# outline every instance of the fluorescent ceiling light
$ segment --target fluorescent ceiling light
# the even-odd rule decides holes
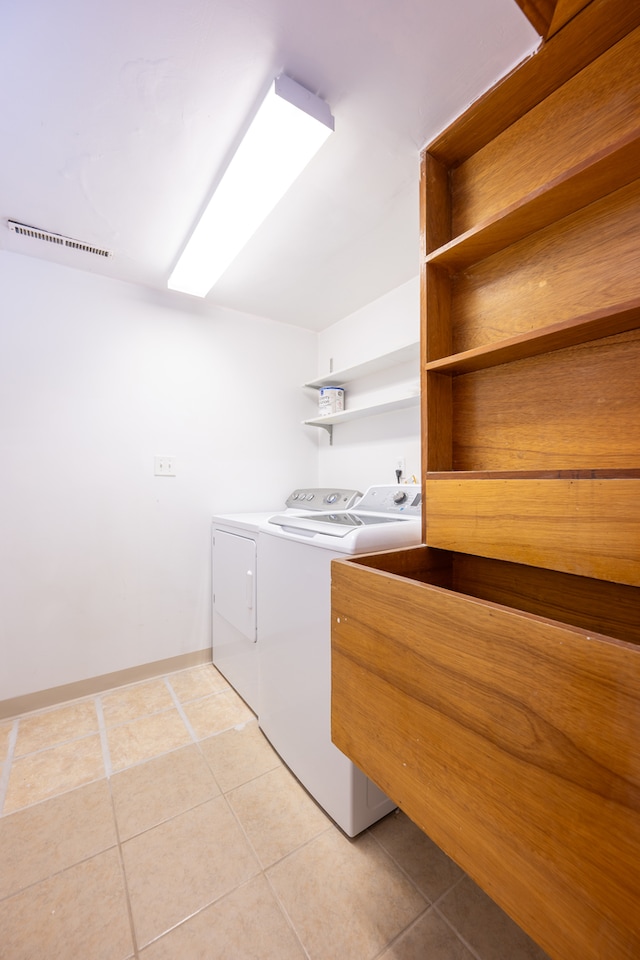
[[[168,288],[203,297],[207,294],[335,128],[328,104],[285,75],[280,75],[273,83],[189,240],[168,281]]]

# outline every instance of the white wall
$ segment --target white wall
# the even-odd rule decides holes
[[[0,700],[197,650],[210,644],[209,525],[212,513],[280,506],[292,486],[318,484],[318,436],[300,421],[313,415],[316,406],[299,385],[315,373],[317,334],[196,303],[187,311],[184,301],[2,251],[0,255],[0,441],[4,461],[0,478]],[[175,456],[177,477],[155,478],[152,459],[158,454]]]
[[[295,485],[340,485],[364,489],[372,483],[392,482],[395,458],[405,457],[408,474],[421,472],[418,407],[336,426],[332,448],[324,431],[301,425],[317,411],[317,394],[300,389],[303,382],[328,371],[331,357],[335,369],[348,367],[419,339],[418,281],[412,281],[318,334],[150,291],[2,251],[0,255],[0,448],[4,457],[0,481],[0,701],[205,648],[210,644],[209,523],[213,513],[278,508]],[[372,376],[348,389],[348,402],[361,403],[418,380],[417,363]],[[153,458],[157,454],[174,456],[178,473],[174,479],[153,476]]]
[[[397,458],[405,458],[406,476],[420,478],[420,427],[419,406],[391,412],[334,426],[332,447],[327,432],[320,428],[320,485],[337,485],[365,490],[370,484],[395,483],[394,467]],[[417,277],[319,333],[317,377],[323,376],[332,370],[343,370],[419,340],[419,281]],[[347,385],[345,392],[346,407],[358,407],[385,400],[404,393],[419,393],[419,364],[417,360],[373,375]]]

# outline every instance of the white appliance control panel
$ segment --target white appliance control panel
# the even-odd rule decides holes
[[[358,490],[340,488],[301,488],[293,491],[286,500],[286,508],[293,508],[299,507],[308,510],[348,509],[353,506],[363,494]]]
[[[421,517],[422,495],[421,485],[417,484],[390,484],[392,485],[371,486],[357,504],[357,513],[368,512],[391,515],[404,515],[416,517]]]

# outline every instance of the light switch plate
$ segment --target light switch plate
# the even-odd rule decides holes
[[[175,458],[171,456],[154,456],[154,476],[175,476]]]

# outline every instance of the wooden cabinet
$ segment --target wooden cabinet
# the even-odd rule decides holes
[[[333,734],[335,742],[557,960],[633,960],[640,952],[640,391],[640,7],[612,0],[593,0],[551,36],[539,53],[476,104],[425,150],[421,163],[422,259],[422,379],[424,546],[333,563]]]

